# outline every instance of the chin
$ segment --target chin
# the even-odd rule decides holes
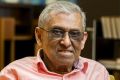
[[[67,66],[75,64],[74,63],[74,59],[62,59],[58,61],[59,65],[66,65]]]

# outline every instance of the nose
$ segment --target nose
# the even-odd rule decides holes
[[[71,42],[70,38],[68,34],[68,32],[66,32],[64,36],[60,42],[60,44],[66,48],[70,47],[71,46]]]

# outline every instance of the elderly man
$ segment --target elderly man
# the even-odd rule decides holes
[[[85,32],[86,20],[84,12],[76,5],[72,3],[64,1],[57,1],[57,2],[49,4],[43,11],[39,17],[38,26],[35,30],[35,34],[37,42],[37,44],[42,48],[40,49],[39,49],[36,57],[27,57],[13,62],[4,68],[1,72],[1,76],[9,80],[109,80],[109,75],[105,67],[101,65],[101,64],[97,62],[80,56],[82,50],[83,50],[88,34],[87,36],[87,32]]]

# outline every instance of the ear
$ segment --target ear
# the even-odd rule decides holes
[[[81,50],[83,50],[84,46],[88,36],[87,32],[84,32],[84,34],[83,38],[81,42]]]
[[[35,36],[37,43],[37,44],[40,48],[42,46],[41,35],[41,31],[39,27],[36,27],[35,30]]]

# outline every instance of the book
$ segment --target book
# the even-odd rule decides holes
[[[116,17],[110,17],[110,22],[111,26],[110,24],[112,35],[112,39],[117,39],[117,29],[116,22],[115,21]]]
[[[116,21],[116,29],[117,27],[116,31],[118,36],[118,39],[120,39],[120,17],[117,17],[115,23]]]
[[[104,38],[112,38],[111,28],[110,25],[110,18],[107,16],[103,16],[102,18],[101,16],[102,28]]]

